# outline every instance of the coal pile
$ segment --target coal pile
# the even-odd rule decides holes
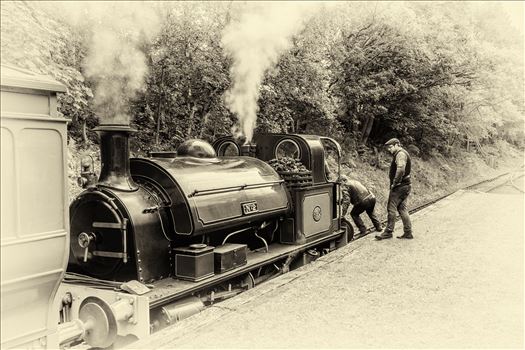
[[[310,186],[313,184],[312,172],[304,166],[299,159],[295,159],[290,157],[281,157],[281,158],[269,160],[268,164],[273,167],[276,171],[285,181],[287,187],[291,189],[296,188],[300,188]]]

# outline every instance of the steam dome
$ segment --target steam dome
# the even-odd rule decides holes
[[[182,143],[177,149],[177,156],[184,156],[200,158],[216,158],[217,156],[215,151],[213,147],[207,142],[203,140],[197,139],[191,139]]]

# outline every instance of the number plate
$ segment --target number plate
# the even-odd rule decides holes
[[[255,201],[252,202],[242,203],[241,202],[243,214],[246,215],[254,213],[258,211],[257,202]]]

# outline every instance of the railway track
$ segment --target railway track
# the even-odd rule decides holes
[[[524,193],[523,184],[523,180],[518,185],[518,180],[523,178],[524,176],[524,168],[522,167],[521,169],[513,172],[508,175],[508,180],[502,183],[496,185],[485,191],[488,192],[495,192],[505,188],[508,187],[511,192],[515,192],[517,191],[521,193]]]

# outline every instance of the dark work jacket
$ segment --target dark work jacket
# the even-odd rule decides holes
[[[361,203],[364,199],[370,195],[371,195],[371,192],[363,185],[359,182],[354,180],[349,180],[347,184],[346,185],[347,190],[350,197],[350,202],[353,206],[354,205]]]
[[[399,149],[393,156],[392,162],[391,164],[389,173],[390,183],[391,187],[394,183],[394,187],[411,184],[411,176],[410,178],[411,170],[411,159],[409,153],[403,149]],[[397,168],[396,158],[400,152],[403,152],[407,157],[405,168],[401,178],[399,179],[395,179]]]

